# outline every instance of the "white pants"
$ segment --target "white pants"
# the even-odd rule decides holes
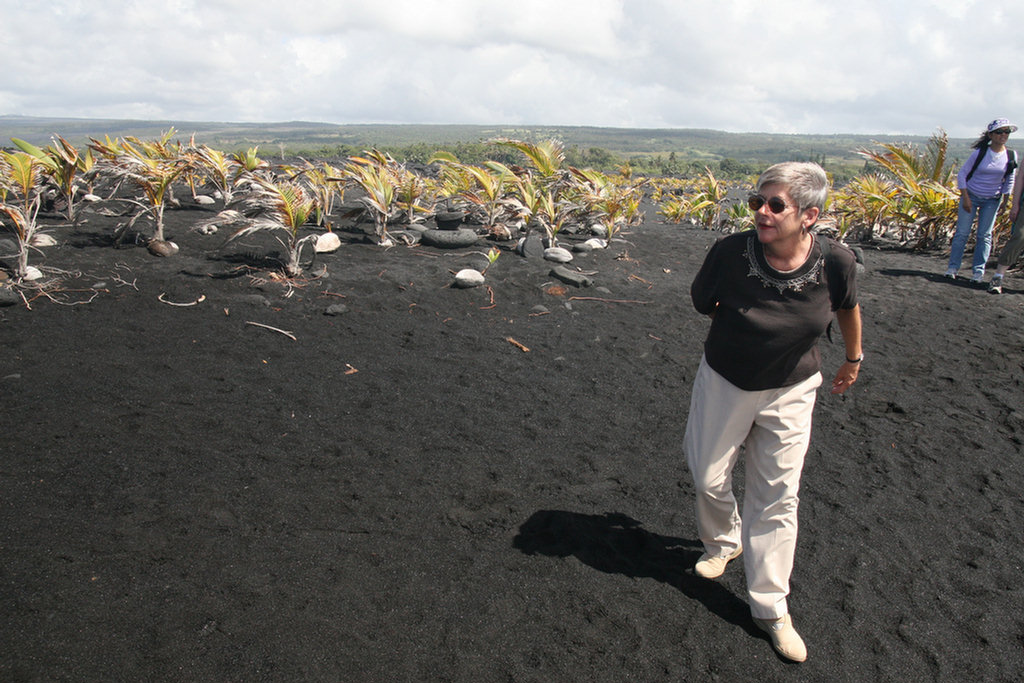
[[[703,357],[694,384],[683,449],[696,487],[696,516],[700,540],[709,556],[727,556],[742,544],[745,573],[752,616],[761,619],[777,618],[787,613],[786,601],[795,553],[799,483],[804,459],[808,449],[816,390],[823,381],[820,372],[796,385],[763,391],[742,391],[709,367]],[[732,488],[732,475],[741,447],[745,447],[745,489],[742,520]]]

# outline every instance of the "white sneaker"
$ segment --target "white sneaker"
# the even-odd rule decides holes
[[[950,268],[945,272],[944,277],[953,280],[957,279],[957,269]]]
[[[978,275],[973,275],[970,279],[971,284],[982,284],[984,275],[979,273]]]
[[[727,556],[723,557],[712,557],[706,553],[701,556],[694,566],[694,570],[697,575],[709,579],[719,578],[724,572],[728,562],[738,557],[742,554],[742,547],[738,547],[734,552]]]
[[[804,662],[807,658],[807,649],[804,642],[793,626],[790,615],[788,613],[779,618],[764,620],[755,618],[754,621],[758,627],[767,632],[771,639],[773,647],[781,656],[795,662]]]
[[[1003,277],[997,275],[992,278],[989,286],[988,291],[994,294],[1001,294],[1002,292]]]

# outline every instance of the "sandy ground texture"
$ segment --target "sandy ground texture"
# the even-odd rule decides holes
[[[692,486],[680,451],[688,400],[708,323],[690,306],[688,287],[715,233],[648,220],[597,252],[578,255],[571,266],[589,275],[592,287],[569,286],[551,275],[552,263],[503,251],[480,288],[451,288],[452,272],[479,262],[488,243],[452,251],[423,246],[383,249],[344,229],[341,249],[320,258],[308,278],[285,284],[270,277],[273,243],[258,236],[222,249],[223,235],[202,235],[188,228],[217,209],[186,204],[166,217],[180,254],[160,259],[136,245],[110,246],[115,219],[92,214],[76,227],[50,218],[58,243],[31,260],[62,280],[46,295],[0,309],[0,615],[0,681],[74,681],[1016,681],[1024,667],[1022,388],[1024,278],[1011,271],[1004,296],[942,279],[943,257],[867,245],[861,288],[867,358],[858,384],[844,397],[820,393],[804,476],[791,610],[811,654],[801,666],[781,661],[749,617],[740,562],[716,582],[698,578]],[[841,360],[843,345],[822,340],[828,380]]]

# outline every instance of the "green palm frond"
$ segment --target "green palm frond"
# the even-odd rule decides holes
[[[361,157],[352,156],[342,173],[351,180],[364,192],[358,201],[370,211],[374,218],[376,235],[380,244],[387,246],[392,243],[388,235],[388,224],[394,207],[396,190],[390,166],[395,163],[389,156],[372,149]]]
[[[26,209],[36,193],[43,167],[43,163],[36,157],[26,152],[9,152],[0,150],[0,154],[3,158],[4,164],[3,170],[7,179],[6,185],[19,195]]]
[[[470,186],[459,190],[459,195],[482,209],[485,216],[484,223],[489,228],[497,224],[507,204],[505,198],[506,188],[510,181],[514,182],[517,177],[511,169],[497,161],[487,161],[483,168],[460,162],[452,155],[445,153],[440,153],[434,156],[434,160],[441,164],[443,169],[448,168],[453,170],[452,178],[464,177],[471,180]]]
[[[284,272],[287,277],[295,277],[301,274],[300,258],[303,246],[312,243],[317,238],[316,234],[301,236],[301,228],[308,223],[317,206],[316,201],[301,184],[294,180],[273,180],[255,176],[241,199],[241,208],[239,212],[228,211],[223,214],[231,214],[235,223],[241,226],[226,239],[230,242],[244,236],[259,232],[269,232],[285,251]]]
[[[245,172],[251,174],[268,170],[270,167],[269,163],[258,156],[259,146],[254,146],[242,152],[238,152],[232,155],[232,159],[238,164],[238,174]]]
[[[205,145],[192,145],[188,152],[193,156],[198,173],[208,179],[221,194],[225,205],[230,205],[233,200],[235,189],[241,175],[242,167],[237,160],[221,151],[209,147]]]
[[[550,139],[535,143],[531,143],[503,137],[490,140],[491,144],[506,146],[516,149],[525,155],[533,168],[542,178],[550,178],[559,172],[565,159],[564,145],[561,141]]]
[[[194,158],[179,145],[168,145],[168,139],[173,132],[173,128],[158,140],[146,141],[130,136],[112,143],[109,138],[104,142],[93,139],[90,146],[101,156],[93,171],[93,175],[102,175],[118,183],[129,182],[142,192],[144,202],[135,201],[146,208],[134,217],[132,221],[144,214],[151,216],[155,224],[153,239],[162,241],[164,237],[163,214],[171,187],[180,176],[193,168]]]
[[[860,222],[866,225],[869,238],[877,228],[885,232],[888,219],[896,220],[903,239],[909,239],[908,231],[915,228],[919,233],[918,244],[937,243],[941,229],[951,230],[955,219],[957,197],[954,168],[948,157],[948,136],[941,130],[931,137],[923,149],[911,144],[895,143],[876,143],[877,149],[857,149],[858,154],[881,168],[886,177],[882,179],[868,175],[857,178],[838,194],[842,201],[843,209],[854,223]]]

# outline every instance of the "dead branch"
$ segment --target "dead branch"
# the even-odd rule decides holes
[[[573,296],[568,299],[570,300],[591,301],[595,301],[607,303],[636,304],[646,305],[651,303],[650,301],[634,300],[623,300],[609,299],[594,297]]]
[[[251,321],[247,321],[246,324],[255,326],[270,330],[279,333],[292,339],[293,340],[298,340],[293,333],[274,327],[260,323]]]
[[[164,303],[172,306],[185,307],[193,306],[205,300],[205,295],[200,295],[199,298],[191,302],[182,303],[178,303],[170,301],[164,299],[164,293],[162,293],[158,296],[158,300]]]
[[[129,286],[138,291],[138,288],[136,284],[137,278],[129,282],[125,280],[119,276],[115,274],[112,278],[117,286]]]
[[[84,300],[74,301],[63,301],[53,295],[49,292],[44,290],[40,290],[34,299],[39,296],[43,296],[53,303],[58,305],[71,306],[86,304],[91,303],[101,292],[97,290],[54,290],[55,293],[72,292],[90,292],[91,296]],[[27,300],[25,305],[31,310]],[[24,301],[24,294],[22,296]]]
[[[511,337],[506,337],[506,341],[510,343],[518,348],[524,352],[530,352],[530,349],[518,341]]]

